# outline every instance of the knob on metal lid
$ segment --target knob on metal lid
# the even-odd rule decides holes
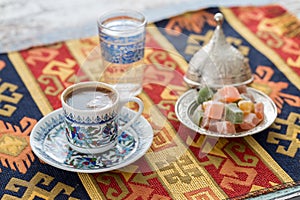
[[[190,61],[188,69],[184,77],[185,82],[192,87],[198,87],[204,84],[215,88],[219,87],[223,87],[225,85],[232,85],[236,86],[250,83],[253,79],[252,73],[247,59],[233,46],[226,42],[226,38],[222,29],[222,24],[224,19],[222,13],[217,13],[214,17],[217,23],[217,26],[212,37],[210,41],[197,52],[194,55]]]

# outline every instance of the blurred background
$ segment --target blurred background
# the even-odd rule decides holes
[[[0,53],[20,50],[35,46],[49,44],[55,42],[92,36],[97,35],[97,18],[106,11],[119,8],[129,8],[141,11],[145,14],[150,23],[186,12],[208,7],[222,6],[224,7],[233,6],[252,5],[256,6],[268,4],[280,4],[291,12],[300,17],[300,0],[231,0],[227,1],[221,0],[153,0],[65,0],[38,1],[34,0],[0,0]]]

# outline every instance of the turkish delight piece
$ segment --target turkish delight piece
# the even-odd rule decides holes
[[[260,121],[262,121],[264,117],[264,104],[261,102],[257,103],[254,105],[254,112]]]
[[[204,115],[201,121],[200,125],[202,128],[206,128],[207,129],[209,127],[210,119]]]
[[[211,100],[203,102],[202,107],[204,110],[210,105],[211,105],[213,101]]]
[[[226,104],[225,107],[225,120],[228,121],[232,122],[234,124],[238,124],[243,123],[243,119],[244,115],[243,111],[239,108],[237,106],[235,103],[229,103],[231,104]]]
[[[252,101],[246,100],[241,100],[238,102],[238,106],[245,114],[250,113],[254,111],[254,103]]]
[[[253,102],[254,104],[255,100],[252,94],[246,93],[242,93],[241,95],[241,99]]]
[[[210,120],[207,127],[208,130],[214,132],[218,132],[216,121],[217,120]]]
[[[216,94],[214,96],[214,100],[222,101],[223,102],[230,103],[235,102],[241,99],[240,93],[239,92],[236,87],[232,86],[226,86],[222,88],[217,90]]]
[[[192,116],[192,121],[199,126],[200,126],[202,118],[203,118],[204,113],[202,107],[202,105],[199,105],[194,111],[193,115]]]
[[[212,119],[216,119],[218,120],[222,119],[223,114],[224,110],[225,104],[221,102],[211,101],[210,103],[206,105],[205,110],[204,116],[208,117]]]
[[[236,87],[240,94],[247,93],[247,86],[245,85],[241,85]]]
[[[211,89],[208,87],[204,87],[200,89],[198,93],[197,102],[198,104],[202,104],[202,103],[211,99],[213,95],[213,93],[212,89]]]
[[[244,118],[243,123],[240,124],[240,128],[244,130],[248,130],[254,128],[260,121],[256,115],[255,113],[251,113],[244,115]]]
[[[218,120],[210,120],[208,126],[207,130],[208,129],[210,131],[214,132],[218,132],[217,126],[216,122],[218,122]]]
[[[209,127],[209,130],[222,134],[232,134],[236,133],[235,125],[232,123],[228,121],[216,121],[218,122],[211,123]]]

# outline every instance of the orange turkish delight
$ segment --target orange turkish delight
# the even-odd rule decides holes
[[[240,94],[236,87],[232,86],[226,86],[222,88],[217,90],[217,92],[214,96],[215,99],[223,102],[230,103],[235,102],[241,99],[241,98]]]
[[[254,103],[252,101],[246,100],[240,100],[238,103],[238,107],[246,114],[250,113],[254,111]]]

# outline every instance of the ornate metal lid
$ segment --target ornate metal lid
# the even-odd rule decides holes
[[[217,13],[214,17],[217,23],[217,26],[211,39],[208,44],[202,47],[199,51],[195,53],[191,60],[190,60],[188,69],[183,79],[192,87],[197,87],[204,84],[213,87],[222,87],[225,85],[241,85],[250,83],[253,79],[252,73],[247,59],[234,47],[226,42],[226,38],[222,29],[223,17],[222,13]]]

